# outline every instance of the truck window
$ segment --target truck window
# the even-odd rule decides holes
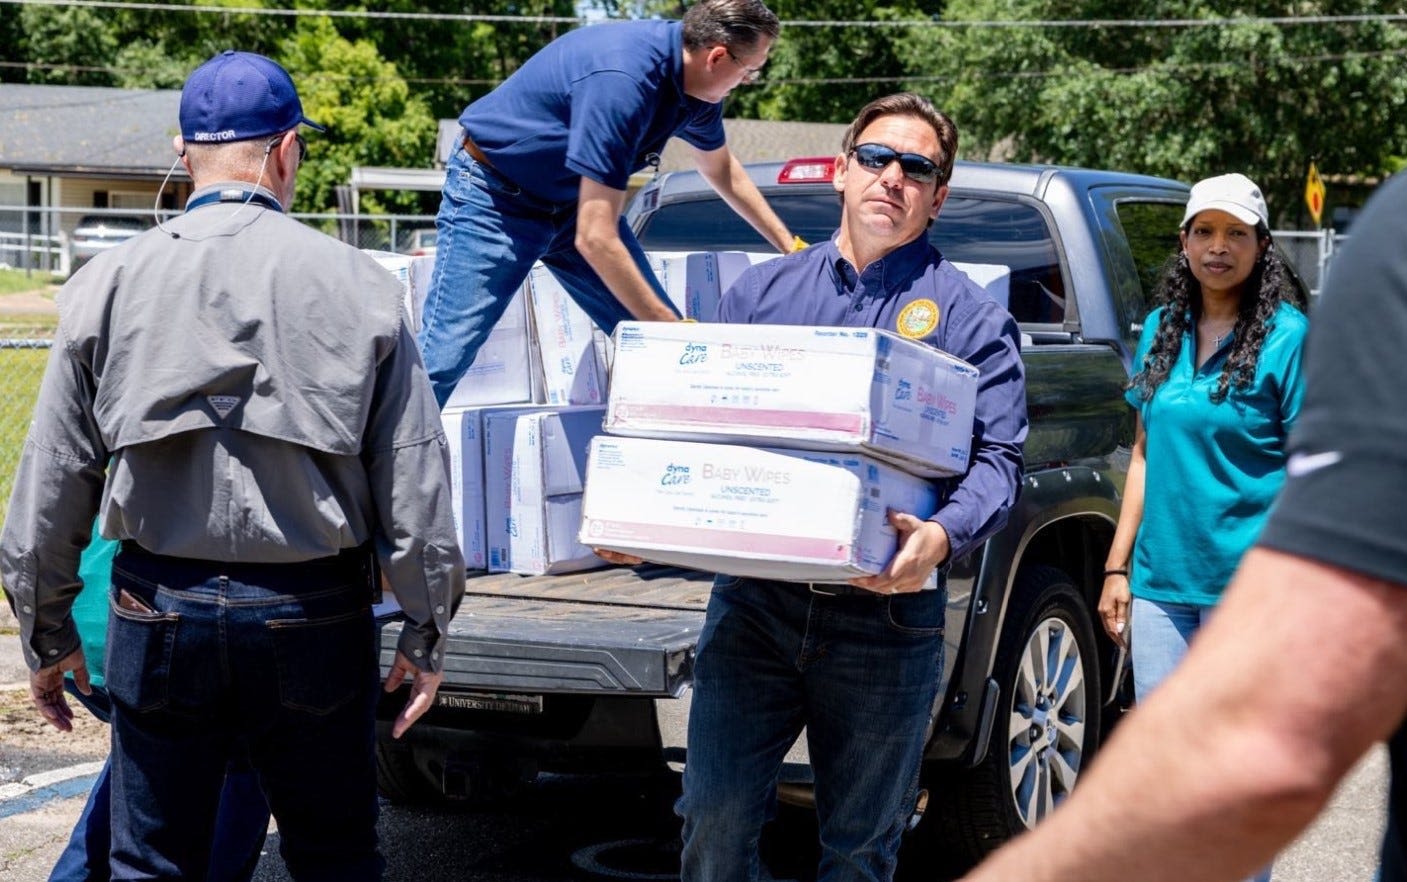
[[[1143,298],[1143,313],[1150,311],[1155,304],[1156,287],[1165,265],[1179,250],[1178,232],[1183,206],[1166,202],[1121,201],[1116,204],[1116,212],[1135,263]]]
[[[930,232],[930,239],[948,259],[958,264],[984,288],[1007,307],[1021,324],[1060,325],[1064,321],[1066,291],[1057,253],[1045,216],[1033,205],[1021,202],[956,195],[949,196]],[[636,235],[646,250],[720,250],[771,251],[770,246],[743,220],[714,197],[665,203],[647,217]],[[782,193],[767,191],[768,202],[793,232],[812,243],[832,236],[840,219],[840,197],[833,192]]]

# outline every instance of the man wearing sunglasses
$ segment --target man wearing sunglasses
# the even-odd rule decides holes
[[[195,186],[184,213],[100,255],[71,278],[58,295],[60,320],[0,538],[0,575],[18,619],[35,710],[57,730],[69,731],[73,714],[62,689],[66,671],[82,694],[92,689],[71,606],[79,589],[79,559],[96,515],[102,537],[121,542],[111,566],[105,675],[111,714],[111,879],[206,879],[227,765],[249,759],[280,828],[282,854],[295,880],[379,881],[384,863],[377,850],[374,739],[378,660],[371,608],[381,568],[407,615],[387,688],[412,680],[411,699],[392,727],[397,738],[435,701],[447,624],[465,577],[450,504],[448,456],[439,416],[413,340],[402,321],[401,286],[369,257],[288,217],[303,149],[297,128],[310,126],[288,72],[264,56],[228,50],[195,69],[182,88],[176,149]]]
[[[461,116],[462,140],[450,159],[437,224],[439,243],[419,341],[437,399],[443,406],[537,259],[541,260],[597,325],[608,333],[623,319],[672,321],[679,318],[622,217],[630,175],[658,161],[668,139],[677,136],[692,146],[698,170],[731,207],[782,252],[796,241],[725,145],[721,103],[733,89],[758,77],[781,25],[761,0],[700,0],[688,9],[682,21],[637,21],[595,25],[568,32],[537,53],[495,90],[468,106]]]
[[[820,880],[889,880],[894,874],[901,834],[915,807],[919,768],[941,673],[947,569],[1003,525],[1016,496],[1027,429],[1024,374],[1017,327],[1010,314],[940,254],[926,235],[946,197],[958,139],[954,124],[921,96],[897,93],[867,104],[847,131],[833,177],[843,205],[840,228],[829,241],[751,268],[723,295],[718,320],[741,323],[874,327],[925,343],[969,361],[981,371],[969,472],[937,483],[942,507],[927,521],[902,512],[890,512],[901,543],[884,572],[840,586],[719,577],[709,603],[695,667],[683,795],[677,809],[684,819],[683,879],[693,882],[757,879],[757,845],[784,755],[804,725],[814,777],[821,846]],[[923,588],[937,568],[938,590]]]

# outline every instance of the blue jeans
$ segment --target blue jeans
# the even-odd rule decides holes
[[[204,878],[209,882],[246,882],[253,877],[265,841],[269,811],[256,775],[246,761],[230,764],[226,771],[208,871]],[[106,882],[110,879],[111,813],[110,805],[111,765],[109,761],[104,763],[69,840],[49,876],[49,882]],[[105,688],[95,686],[91,695],[82,695],[68,679],[64,685],[71,695],[105,723],[110,721],[111,704]]]
[[[1132,602],[1130,646],[1136,701],[1141,702],[1163,681],[1182,660],[1193,636],[1207,621],[1214,607],[1167,603],[1135,597]]]
[[[1136,701],[1142,703],[1181,662],[1194,635],[1205,625],[1215,608],[1195,605],[1166,603],[1134,597],[1132,602],[1130,646]],[[1269,882],[1272,873],[1269,866],[1253,877],[1251,882]]]
[[[431,284],[424,307],[419,347],[437,399],[442,408],[462,376],[467,372],[488,335],[525,279],[534,261],[541,260],[599,328],[611,334],[617,322],[632,318],[575,248],[577,203],[555,204],[526,193],[519,186],[471,157],[460,143],[450,158],[437,219],[437,247]],[[618,223],[620,237],[635,262],[662,302],[669,303],[641,248],[622,217]]]
[[[812,592],[809,585],[719,576],[710,599],[695,668],[682,796],[675,809],[683,819],[682,879],[686,882],[739,882],[759,879],[758,843],[785,754],[804,726],[814,775],[821,849],[818,880],[889,880],[894,875],[900,839],[916,799],[919,770],[942,667],[945,589],[889,597],[845,588],[833,595]],[[838,586],[816,586],[817,591],[835,591]]]
[[[125,543],[114,562],[107,656],[107,687],[113,702],[111,871],[115,880],[202,878],[207,868],[229,761],[247,756],[258,773],[280,832],[282,855],[293,879],[347,882],[381,879],[384,863],[377,850],[373,719],[378,670],[372,621],[370,557],[363,549],[300,564],[217,563],[156,556]]]

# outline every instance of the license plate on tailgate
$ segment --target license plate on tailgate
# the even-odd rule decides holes
[[[436,706],[459,710],[486,711],[527,715],[543,714],[543,699],[542,695],[472,692],[448,692],[441,690],[436,697]]]

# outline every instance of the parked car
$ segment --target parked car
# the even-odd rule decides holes
[[[100,253],[135,236],[153,225],[150,214],[119,215],[115,214],[90,214],[82,217],[77,226],[69,236],[70,271],[76,271],[80,266]]]
[[[437,233],[436,228],[421,228],[412,230],[403,238],[402,253],[408,254],[412,256],[433,255],[436,249]]]
[[[1115,528],[1135,423],[1122,394],[1159,270],[1178,245],[1176,234],[1189,188],[1172,180],[1111,172],[1041,166],[957,163],[950,194],[929,236],[948,258],[989,275],[985,287],[1007,304],[1022,329],[1030,425],[1021,495],[1005,527],[950,571],[944,667],[923,776],[929,799],[900,864],[928,871],[960,869],[1038,821],[1068,796],[1121,709],[1116,696],[1124,660],[1094,621],[1104,562]],[[479,798],[534,772],[661,768],[687,759],[688,744],[667,741],[687,717],[694,652],[710,588],[707,576],[656,567],[559,576],[469,575],[466,594],[447,635],[443,683],[435,707],[400,741],[388,737],[399,696],[386,700],[378,714],[378,759],[382,791],[394,800]],[[647,251],[772,250],[694,171],[661,175],[639,192],[626,219]],[[749,174],[791,231],[812,242],[824,241],[838,225],[840,208],[827,159],[748,165]],[[809,796],[810,765],[789,762],[778,787],[782,799],[804,802]],[[400,625],[388,624],[383,633],[382,666],[389,665]]]

